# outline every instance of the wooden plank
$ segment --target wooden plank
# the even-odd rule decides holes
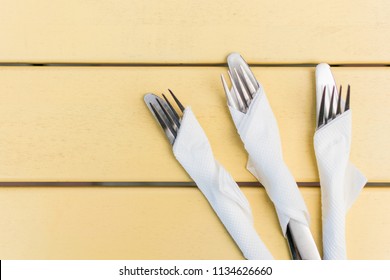
[[[149,91],[159,93],[171,87],[184,103],[191,106],[208,136],[216,157],[231,173],[236,181],[249,182],[256,180],[245,168],[247,155],[231,121],[219,77],[227,69],[216,67],[124,67],[120,68],[46,67],[2,67],[0,73],[0,182],[79,181],[117,181],[138,182],[142,181],[187,182],[191,180],[172,155],[171,147],[143,102],[143,95]],[[254,73],[263,84],[279,124],[285,159],[297,181],[302,182],[318,182],[318,177],[313,147],[313,136],[315,127],[314,92],[314,68],[272,68],[260,67],[254,69]],[[388,81],[390,68],[335,68],[336,79],[343,83],[352,85],[353,133],[351,156],[353,163],[361,169],[371,182],[390,182],[390,152],[388,148],[389,129],[390,85]]]
[[[2,215],[0,222],[0,259],[241,259],[242,255],[205,199],[198,189],[193,187],[174,187],[160,188],[156,187],[104,188],[48,188],[44,187],[26,188],[1,187],[0,192],[0,211]],[[390,232],[389,211],[390,193],[387,188],[366,188],[348,213],[346,226],[348,255],[350,259],[390,259],[390,242],[388,238]],[[279,228],[276,214],[263,188],[243,187],[243,190],[251,205],[254,217],[254,223],[257,231],[276,259],[289,259],[288,248]],[[322,251],[321,231],[320,188],[300,188],[311,214],[311,228],[317,245]]]
[[[104,62],[127,63],[220,63],[225,62],[226,55],[233,51],[239,51],[252,63],[315,63],[325,61],[332,63],[390,63],[389,45],[390,41],[390,7],[387,0],[367,1],[363,0],[293,1],[268,1],[264,0],[232,1],[175,1],[163,2],[158,0],[138,1],[84,1],[70,0],[58,1],[42,0],[36,1],[2,0],[0,12],[0,35],[2,39],[0,46],[0,62]]]

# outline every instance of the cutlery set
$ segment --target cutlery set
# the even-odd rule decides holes
[[[366,177],[349,161],[352,136],[352,110],[350,107],[350,86],[348,86],[345,101],[342,98],[342,88],[338,89],[329,65],[322,63],[316,66],[316,104],[317,128],[314,135],[314,148],[320,180],[321,190],[322,220],[323,259],[347,259],[347,255],[345,235],[345,217],[348,210],[356,199],[367,181]]]
[[[145,95],[144,99],[151,112],[164,131],[169,141],[173,147],[173,154],[186,171],[195,182],[210,204],[225,227],[247,259],[273,259],[271,254],[256,232],[253,223],[253,218],[249,203],[232,177],[214,157],[208,140],[203,130],[197,120],[190,107],[185,108],[171,90],[171,95],[180,111],[175,110],[168,98],[163,95],[163,98],[151,93]]]
[[[232,88],[221,74],[221,80],[233,122],[248,154],[247,168],[258,180],[263,185],[275,208],[283,234],[287,240],[292,260],[306,259],[320,260],[321,258],[309,228],[309,214],[296,182],[283,159],[278,126],[262,85],[258,82],[248,65],[238,53],[233,53],[228,56],[228,75]],[[162,97],[149,93],[144,96],[144,101],[152,114],[165,133],[173,149],[173,154],[202,192],[244,255],[248,259],[273,259],[272,255],[254,229],[252,212],[248,201],[228,171],[215,159],[206,135],[197,120],[190,107],[184,107],[175,94],[169,89],[172,103],[163,93]],[[317,129],[314,138],[314,145],[320,177],[323,227],[323,243],[324,259],[346,259],[345,232],[345,214],[367,181],[364,175],[349,162],[349,157],[351,130],[350,88],[348,84],[346,100],[342,100],[342,87],[338,90],[329,66],[325,64],[319,64],[316,69]],[[337,156],[339,152],[344,156]]]

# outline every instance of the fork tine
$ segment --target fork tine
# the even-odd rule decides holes
[[[232,94],[231,93],[224,77],[222,73],[221,75],[221,79],[225,93],[226,96],[228,101],[228,104],[234,108],[234,109],[239,110],[237,103],[233,98]]]
[[[340,84],[340,87],[338,99],[337,110],[336,115],[342,114],[341,113],[341,99],[342,91],[342,87]]]
[[[168,90],[174,99],[176,103],[182,112],[183,114],[185,109],[185,108],[181,103],[170,89],[168,89]]]
[[[348,85],[347,92],[347,94],[346,99],[344,112],[348,111],[350,108],[350,85]]]
[[[247,106],[249,107],[251,99],[251,97],[248,92],[238,73],[236,68],[234,68],[234,71],[236,75],[242,92],[246,102]]]
[[[246,103],[244,98],[243,100],[243,98],[239,92],[232,76],[229,70],[228,73],[230,79],[235,93],[237,98],[240,109],[240,111],[245,111],[246,109]],[[245,106],[244,104],[245,101]]]
[[[176,139],[177,134],[172,127],[165,123],[165,122],[156,109],[153,105],[154,104],[150,103],[149,104],[153,111],[157,119],[161,126],[164,130],[169,130]]]
[[[180,118],[176,111],[171,104],[165,95],[162,92],[162,95],[165,101],[171,110],[174,115],[176,121],[177,121],[179,122],[175,124],[179,124],[177,125],[180,126],[180,121],[179,123]]]
[[[331,99],[330,103],[328,116],[328,120],[332,120],[334,118],[333,105],[334,95],[335,91],[335,87],[334,85],[332,92]]]
[[[253,98],[253,96],[256,92],[255,86],[253,84],[245,70],[241,64],[240,67],[240,68],[243,74],[244,78],[244,79],[249,90],[251,95],[252,95]]]
[[[175,131],[176,133],[178,129],[180,125],[181,124],[177,125],[174,119],[169,113],[160,101],[159,99],[156,99],[157,102],[161,108],[163,112],[164,113],[166,118],[172,127]]]
[[[318,126],[317,126],[318,128],[324,124],[324,120],[325,104],[325,97],[326,91],[326,87],[325,85],[323,92],[321,100],[319,113],[318,122]]]

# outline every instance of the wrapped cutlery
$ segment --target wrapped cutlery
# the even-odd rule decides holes
[[[219,218],[243,254],[246,259],[273,259],[271,254],[255,230],[253,218],[250,206],[246,198],[232,177],[214,157],[208,140],[205,134],[190,107],[184,107],[171,91],[171,94],[181,112],[175,110],[171,102],[164,95],[163,98],[151,93],[145,95],[144,100],[152,114],[163,129],[173,149],[173,153],[176,158],[193,180],[204,195]]]
[[[293,259],[321,259],[309,228],[309,214],[304,201],[295,180],[283,159],[280,136],[278,126],[264,90],[262,86],[256,79],[248,65],[238,53],[232,53],[228,57],[229,76],[233,87],[229,88],[223,76],[222,81],[232,118],[242,141],[249,156],[247,168],[259,181],[265,188],[275,207],[283,234],[287,239],[290,251]]]
[[[352,110],[350,107],[350,86],[348,86],[345,102],[342,97],[342,87],[338,89],[329,65],[321,62],[316,68],[316,86],[317,128],[314,137],[314,147],[320,179],[321,191],[323,243],[324,259],[347,259],[347,255],[345,233],[345,225],[346,213],[358,196],[367,181],[366,177],[349,161],[352,135],[351,127],[352,121]]]

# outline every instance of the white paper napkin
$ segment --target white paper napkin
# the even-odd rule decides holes
[[[351,131],[352,111],[351,109],[328,123],[316,131],[314,137],[314,146],[320,178],[321,190],[323,243],[324,259],[347,259],[345,233],[345,223],[346,213],[358,196],[367,181],[364,175],[354,166],[349,161],[351,141]],[[324,86],[327,86],[331,91],[335,85],[335,81],[331,72],[329,65],[322,63],[316,67],[317,124],[318,122],[318,114]],[[326,109],[329,108],[329,95],[326,99]],[[338,96],[337,86],[335,96]]]
[[[252,213],[248,202],[238,186],[231,176],[215,159],[207,138],[204,132],[190,108],[191,107],[187,107],[184,112],[179,131],[173,147],[174,155],[194,181],[205,196],[216,213],[244,255],[248,259],[273,259],[271,254],[255,230],[254,226]]]
[[[264,91],[260,85],[251,104],[247,113],[243,113],[229,106],[229,109],[238,132],[249,155],[247,166],[248,170],[262,183],[275,206],[283,234],[286,235],[287,226],[291,219],[292,219],[308,227],[310,218],[306,206],[295,181],[283,159],[280,137],[277,123]]]

